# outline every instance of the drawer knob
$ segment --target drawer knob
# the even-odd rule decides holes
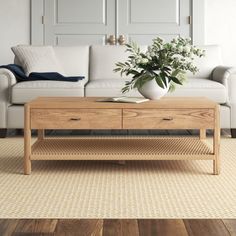
[[[163,120],[166,121],[172,121],[173,119],[173,117],[164,117]]]
[[[82,119],[79,118],[70,118],[71,121],[78,121]]]

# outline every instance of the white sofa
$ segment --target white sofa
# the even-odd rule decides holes
[[[124,46],[74,46],[72,47],[54,47],[56,55],[67,74],[72,76],[79,75],[85,76],[84,80],[77,82],[39,81],[33,81],[17,83],[13,74],[8,69],[0,69],[0,136],[5,138],[6,129],[12,129],[23,128],[23,111],[25,103],[39,96],[76,96],[80,97],[89,96],[121,96],[121,90],[127,78],[121,78],[119,74],[113,72],[116,62],[126,60],[127,56]],[[221,105],[221,128],[230,128],[232,131],[232,136],[236,137],[236,92],[236,74],[233,68],[222,66],[222,60],[219,46],[204,46],[206,53],[206,57],[197,60],[196,63],[200,71],[195,75],[188,74],[189,79],[187,84],[178,88],[174,93],[170,93],[166,96],[205,96],[215,101]],[[133,91],[127,94],[129,96],[140,96],[137,91]]]

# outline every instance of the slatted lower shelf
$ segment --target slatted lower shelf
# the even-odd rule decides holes
[[[215,158],[210,147],[203,141],[202,141],[197,138],[187,137],[179,138],[165,137],[161,138],[153,137],[113,137],[92,137],[70,138],[46,138],[43,140],[38,140],[32,147],[31,160],[192,160],[196,159],[207,160],[212,160]]]

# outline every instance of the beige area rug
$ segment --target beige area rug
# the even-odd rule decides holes
[[[107,161],[38,161],[33,163],[33,173],[29,176],[24,176],[22,171],[23,161],[23,138],[8,138],[0,140],[0,218],[170,218],[236,218],[236,139],[223,138],[221,151],[222,161],[222,170],[221,175],[217,176],[212,175],[212,161],[129,161],[124,167]]]

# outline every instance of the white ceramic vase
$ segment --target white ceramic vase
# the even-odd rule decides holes
[[[150,99],[151,100],[155,100],[159,99],[165,95],[168,92],[169,88],[169,84],[167,87],[163,88],[162,88],[158,85],[154,79],[151,80],[147,82],[140,88],[138,90],[141,94],[142,95],[146,98]]]

